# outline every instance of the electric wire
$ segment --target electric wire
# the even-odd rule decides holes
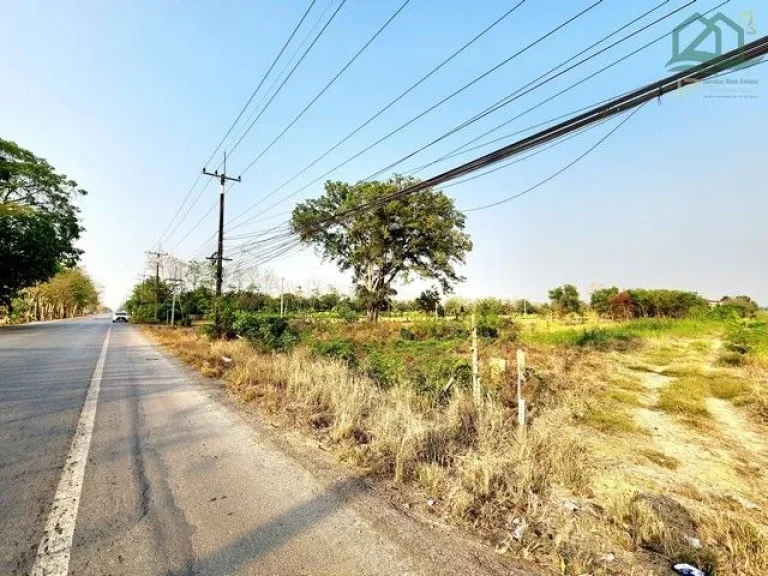
[[[508,64],[529,50],[563,29],[598,6],[604,0],[597,1],[522,48],[472,80],[454,91],[450,94],[409,120],[384,135],[368,146],[356,153],[297,191],[288,196],[288,199],[321,180],[331,173],[337,170],[385,141],[455,97],[502,67]],[[245,222],[239,224],[234,227],[239,227],[253,220],[249,219]]]
[[[637,89],[609,104],[602,106],[555,126],[452,169],[378,199],[351,208],[317,221],[297,231],[299,236],[309,234],[318,228],[333,225],[355,215],[425,189],[433,187],[499,162],[504,159],[554,140],[598,121],[619,115],[629,110],[642,106],[648,101],[682,88],[687,82],[703,80],[768,53],[768,35],[748,44],[743,47],[671,76]]]
[[[484,205],[476,206],[471,208],[461,209],[462,212],[475,212],[495,207],[521,197],[539,188],[545,184],[553,180],[577,164],[598,148],[631,119],[636,114],[644,107],[646,103],[644,103],[633,110],[606,134],[584,152],[573,160],[549,176],[533,185],[518,193],[497,201],[492,202]]]
[[[253,100],[259,90],[279,60],[308,15],[317,0],[311,0],[310,4],[293,30],[265,74],[262,77],[256,88],[253,91],[246,103],[240,111],[219,143],[204,164],[208,164],[219,150]],[[195,187],[200,180],[202,174],[198,174],[197,178],[184,197],[176,212],[162,233],[158,241],[158,246],[165,238],[166,234],[185,205]]]
[[[666,0],[601,39],[595,43],[546,72],[511,94],[498,101],[415,152],[409,154],[365,179],[367,180],[406,160],[421,151],[512,102],[511,98],[526,88],[530,88],[526,94],[551,81],[621,43],[655,25],[698,0],[692,0],[685,5],[646,25],[605,48],[563,71],[532,88],[531,85],[587,52],[591,49],[625,29],[669,2]],[[234,227],[237,228],[251,222],[280,203],[300,193],[384,140],[386,136],[359,152],[294,192],[282,198],[249,219]],[[529,109],[526,113],[542,105],[567,91],[567,89]],[[592,75],[588,79],[610,68],[609,66]],[[615,64],[627,58],[627,56],[613,63]],[[586,79],[568,88],[573,88]]]
[[[228,224],[234,222],[241,217],[281,190],[341,146],[397,103],[449,63],[513,13],[527,0],[521,0],[498,18],[425,74],[418,80],[363,122],[306,166],[242,213],[228,222]]]
[[[250,131],[277,96],[296,70],[318,41],[338,14],[341,9],[345,4],[347,0],[342,0],[336,9],[309,46],[304,52],[288,74],[278,87],[276,91],[267,102],[259,113],[248,126],[246,130],[231,148],[230,152],[234,152],[239,146]]]
[[[695,3],[698,0],[690,0],[689,2],[630,33],[590,55],[547,78],[547,76],[590,50],[654,10],[650,11],[605,37],[496,102],[479,113],[414,151],[399,159],[365,178],[365,182],[380,175],[452,135],[464,129],[470,125],[518,100],[528,94],[547,84],[624,42],[632,38]],[[623,61],[649,46],[650,44],[632,52],[602,69],[572,85],[552,98],[560,95]],[[494,130],[511,122],[511,120],[502,124],[470,141],[472,144]],[[655,41],[659,41],[672,33],[667,33]],[[665,2],[655,8],[666,4]]]
[[[385,30],[405,8],[409,4],[410,0],[405,0],[399,7],[378,29],[374,34],[318,93],[291,121],[241,172],[242,175],[249,171],[282,137],[322,96],[341,76]]]

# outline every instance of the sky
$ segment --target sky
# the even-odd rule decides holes
[[[0,26],[0,134],[41,156],[90,191],[82,201],[84,266],[101,287],[105,304],[117,308],[145,271],[146,251],[160,248],[182,259],[211,255],[215,248],[217,183],[197,176],[309,5],[309,1],[3,2]],[[729,75],[743,84],[710,84],[649,102],[592,152],[550,181],[505,204],[467,214],[467,229],[475,246],[460,270],[467,280],[455,288],[459,296],[546,299],[549,288],[568,282],[577,285],[585,299],[598,286],[687,289],[715,299],[727,294],[747,294],[768,306],[767,145],[764,127],[768,124],[768,66],[760,66]],[[383,32],[285,134],[226,193],[227,222],[261,200],[250,216],[292,192],[296,195],[236,229],[228,225],[226,249],[242,267],[237,236],[282,224],[295,202],[322,194],[322,181],[298,190],[514,54],[519,56],[326,177],[344,181],[360,180],[419,148],[659,4],[663,0],[571,0],[564,2],[528,0],[477,42],[316,165],[275,193],[276,189],[520,1],[411,0]],[[642,20],[585,54],[589,55],[680,7],[680,11],[390,169],[401,174],[430,162],[504,122],[510,122],[479,142],[511,134],[667,76],[673,45],[669,36],[532,110],[528,110],[671,30],[694,12],[706,13],[721,3],[713,0],[669,0]],[[317,42],[239,145],[231,150],[257,105],[270,99],[291,57],[317,21],[325,22],[342,0],[317,0],[303,24],[224,146],[230,152],[226,171],[236,177],[266,148],[402,4],[404,0],[347,0]],[[613,119],[526,160],[445,190],[463,210],[521,193],[574,161],[623,120]],[[351,279],[307,249],[264,265],[291,288],[332,286],[348,292]],[[717,10],[744,26],[748,42],[768,32],[768,1],[732,0]],[[425,178],[520,138],[521,134],[431,165],[416,174]],[[401,296],[413,296],[430,283],[416,282],[399,288]],[[736,37],[723,33],[723,51],[736,48]],[[553,33],[553,29],[587,9],[584,14]],[[520,50],[552,31],[548,37],[525,51]],[[217,168],[220,151],[207,168]]]

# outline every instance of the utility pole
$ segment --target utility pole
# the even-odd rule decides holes
[[[172,306],[170,314],[170,325],[174,327],[175,321],[175,309],[176,295],[176,291],[178,284],[182,280],[178,278],[171,278],[167,281],[172,283]]]
[[[525,378],[527,357],[525,351],[518,349],[516,357],[517,361],[517,391],[518,413],[518,425],[520,430],[524,430],[526,425],[526,404],[522,389]]]
[[[234,178],[226,175],[226,151],[224,155],[223,169],[220,174],[217,169],[212,173],[203,168],[202,173],[219,179],[220,185],[219,214],[218,243],[218,248],[216,256],[216,294],[214,306],[215,314],[215,324],[217,331],[221,331],[220,305],[220,301],[222,293],[223,273],[224,225],[224,214],[225,186],[227,181],[241,182],[241,177]]]
[[[147,252],[148,256],[153,256],[155,259],[155,275],[154,298],[154,320],[156,324],[158,320],[158,296],[160,276],[160,266],[161,258],[166,255],[159,247],[157,251],[153,251]]]
[[[280,317],[284,317],[284,277],[281,277],[281,283],[280,304]]]

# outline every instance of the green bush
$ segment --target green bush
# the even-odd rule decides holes
[[[397,359],[379,350],[373,350],[365,360],[363,369],[364,373],[375,381],[382,387],[389,387],[393,385],[402,378],[403,366]]]
[[[341,302],[335,309],[335,314],[339,319],[350,323],[357,322],[361,318],[361,314],[350,306],[345,302]]]
[[[251,342],[269,350],[285,350],[297,343],[299,339],[299,334],[297,330],[291,327],[287,319],[276,315],[266,315],[243,312],[237,312],[231,326],[234,333],[247,339]]]
[[[335,338],[328,341],[317,341],[312,348],[314,353],[321,356],[325,356],[335,358],[342,360],[351,366],[356,365],[357,359],[351,343],[347,340]]]
[[[423,341],[431,339],[462,339],[470,337],[470,331],[467,325],[463,322],[451,320],[423,320],[401,328],[400,333],[402,339],[413,341]]]
[[[573,343],[577,346],[582,347],[591,347],[600,349],[615,348],[624,348],[633,342],[634,336],[628,332],[616,330],[592,329],[588,329],[581,332],[575,339]]]
[[[730,352],[737,353],[743,355],[750,353],[754,348],[756,341],[755,335],[748,325],[742,321],[735,318],[728,325],[726,332],[726,337],[725,348]]]

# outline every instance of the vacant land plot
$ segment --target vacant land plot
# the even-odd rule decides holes
[[[346,463],[400,484],[413,511],[462,526],[480,535],[502,552],[537,561],[554,574],[667,574],[672,562],[687,561],[712,574],[768,574],[768,495],[765,474],[768,457],[768,333],[763,319],[744,322],[713,320],[638,320],[620,323],[592,320],[576,325],[548,319],[489,318],[479,320],[482,401],[471,398],[471,331],[467,319],[423,319],[404,322],[358,323],[294,320],[277,332],[251,327],[251,338],[212,342],[193,329],[149,329],[159,341],[208,376],[220,377],[231,392],[245,402],[256,403],[273,416],[315,434]],[[516,428],[516,350],[529,353],[524,394],[530,409],[527,429]]]

